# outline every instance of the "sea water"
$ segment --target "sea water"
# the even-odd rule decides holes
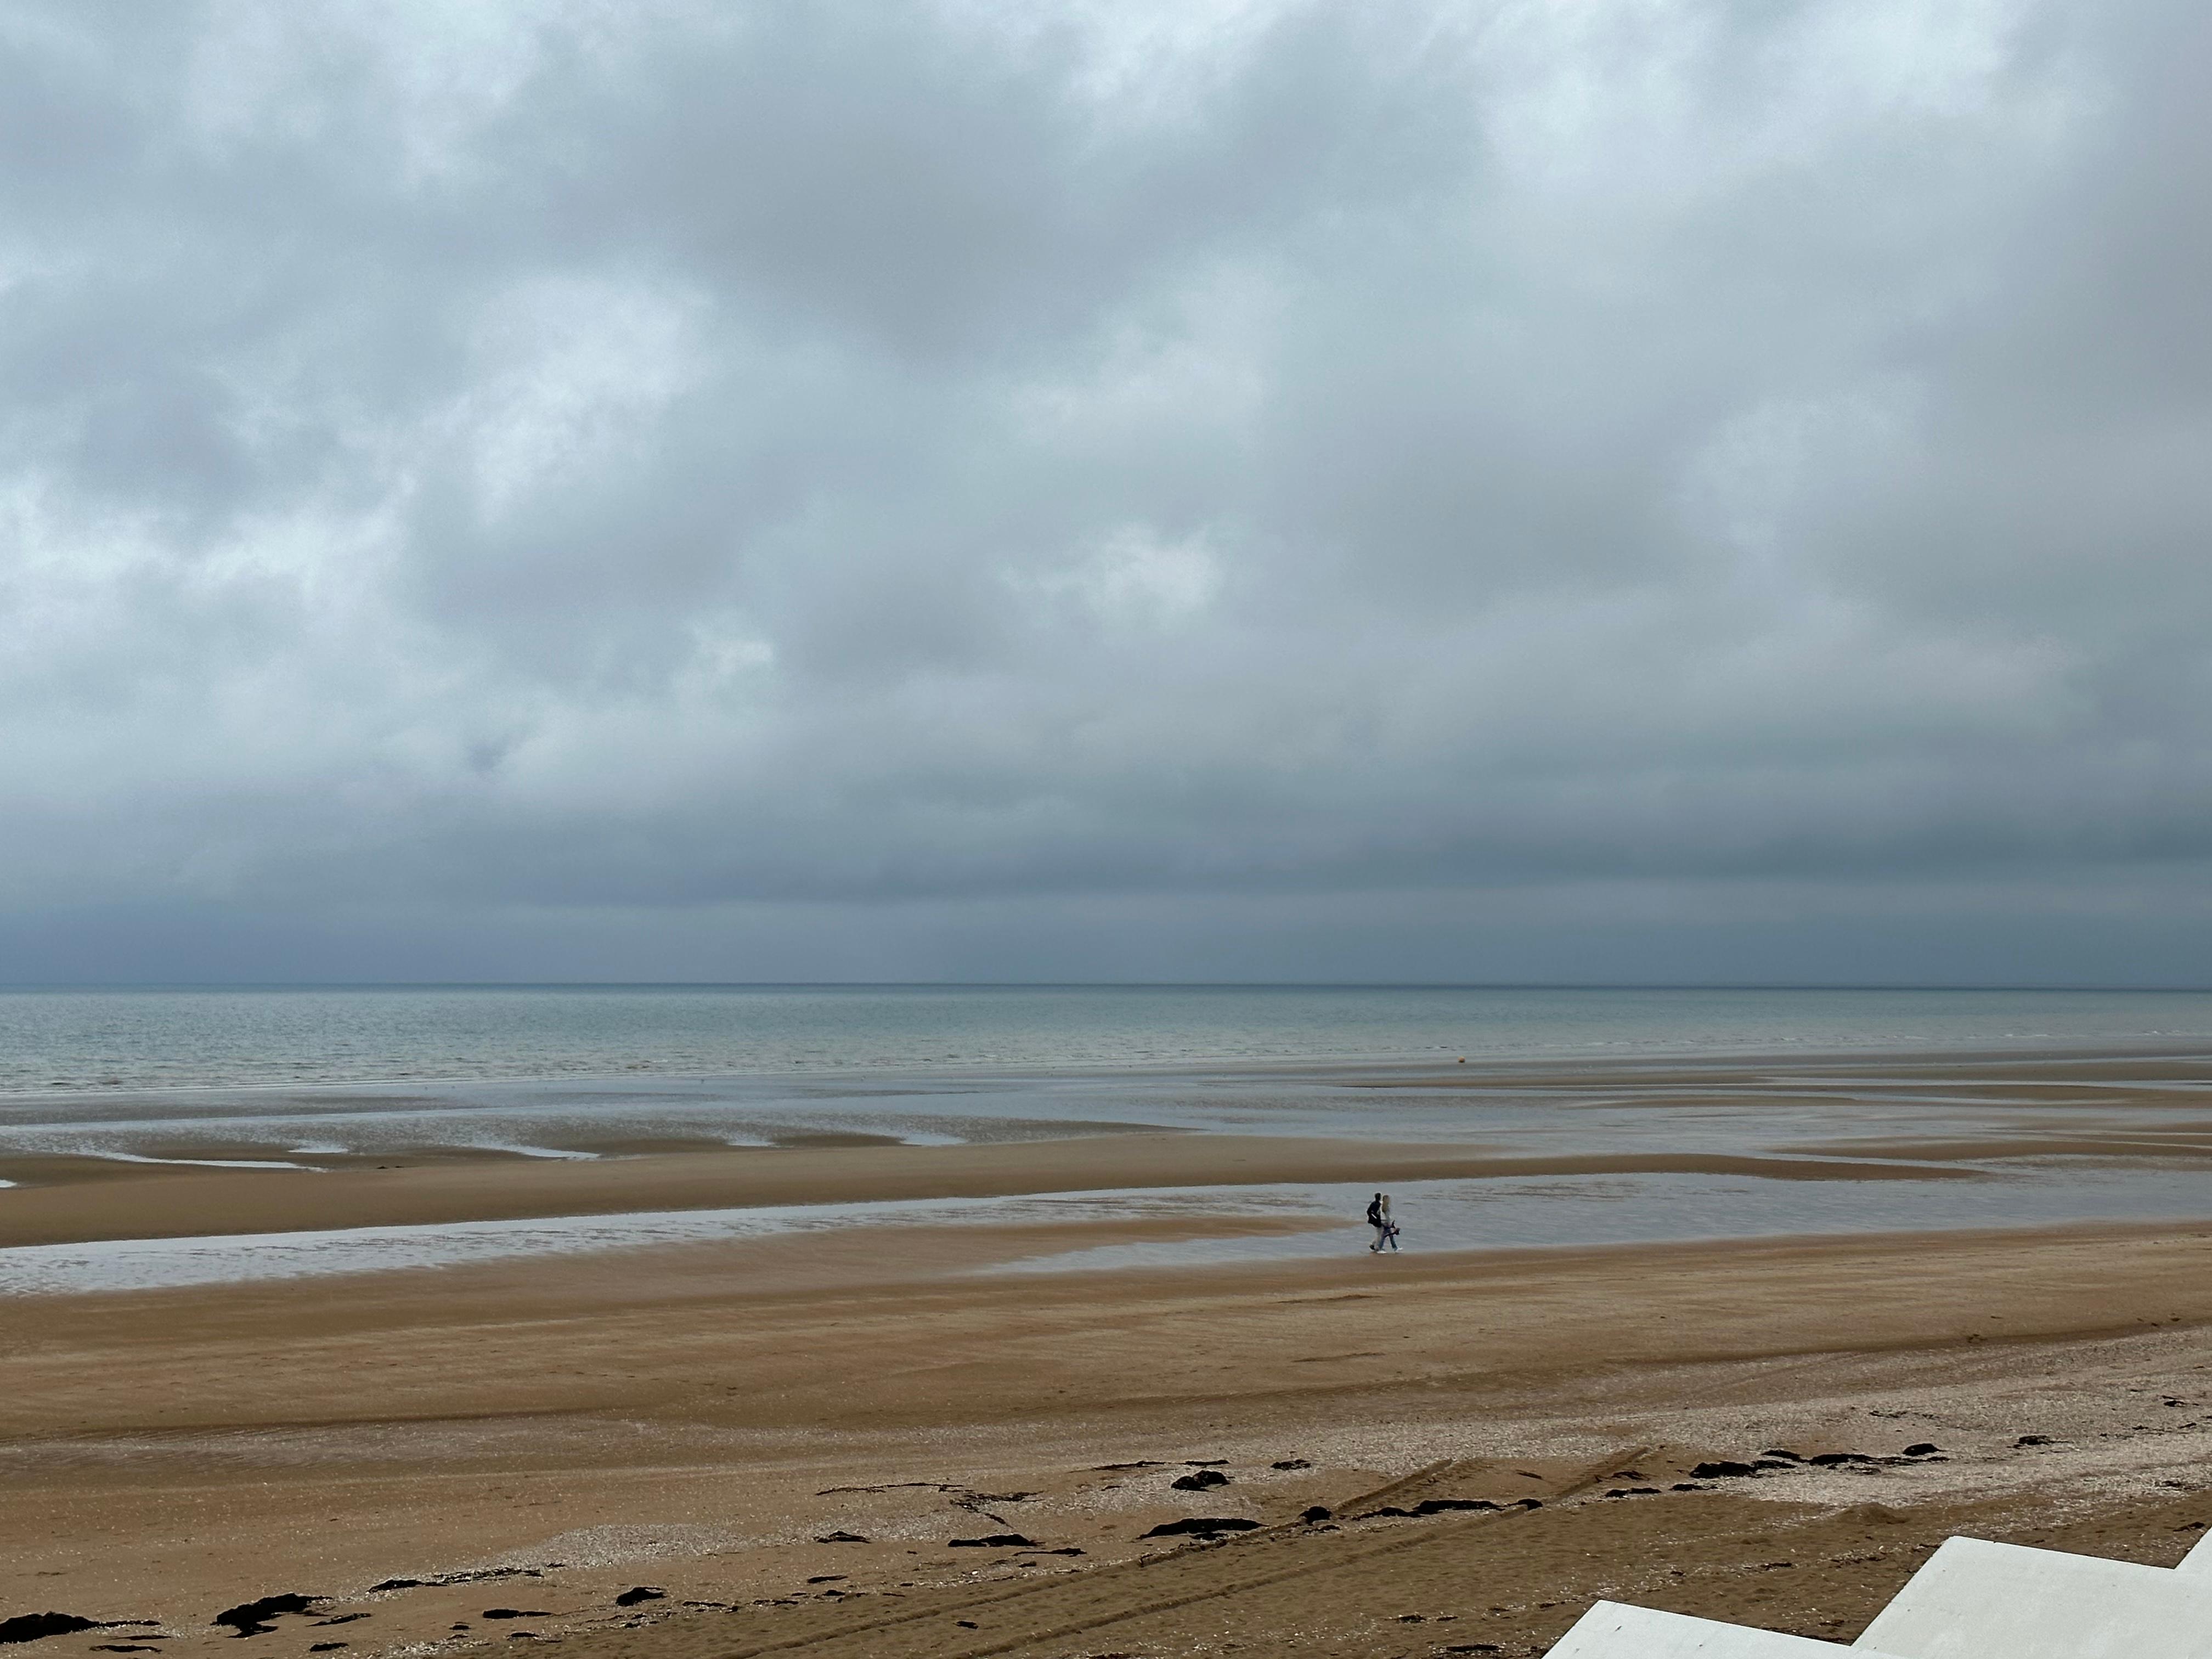
[[[1809,1109],[1971,1133],[2005,1127],[1971,1102],[1950,1111],[1942,1085],[1854,1089],[1847,1057],[1968,1050],[2031,1055],[2070,1048],[2212,1049],[2212,994],[2196,993],[1525,989],[1467,988],[932,987],[410,988],[0,991],[0,1151],[267,1164],[301,1155],[450,1146],[546,1157],[580,1157],[611,1140],[691,1139],[763,1146],[827,1133],[940,1146],[1136,1127],[1437,1139],[1540,1138],[1556,1146],[1721,1147],[1784,1132]],[[1579,1090],[1565,1112],[1557,1092],[1513,1086],[1512,1063],[1672,1061],[1741,1054],[1832,1058],[1813,1108],[1781,1100],[1754,1078],[1732,1092],[1765,1104],[1716,1109],[1728,1085],[1676,1091],[1632,1080]],[[1361,1065],[1454,1062],[1464,1055],[1490,1086],[1439,1094],[1356,1087]]]
[[[0,990],[0,1093],[596,1077],[817,1073],[877,1068],[1111,1067],[1469,1056],[1473,1059],[1975,1048],[2020,1044],[2212,1043],[2212,993],[2123,991],[1556,988],[1356,986],[513,986]]]

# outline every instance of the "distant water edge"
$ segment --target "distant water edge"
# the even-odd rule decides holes
[[[506,1080],[988,1068],[1050,1070],[1368,1060],[1547,1058],[2057,1047],[2212,1046],[2212,991],[1742,989],[1401,986],[709,986],[685,985],[0,989],[0,1094]]]

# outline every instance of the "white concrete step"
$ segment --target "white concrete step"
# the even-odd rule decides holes
[[[1837,1644],[1754,1628],[1600,1601],[1549,1651],[1548,1659],[1842,1659],[1856,1651]],[[1856,1659],[1902,1659],[1861,1650],[1856,1650]]]
[[[2212,1659],[2212,1573],[2187,1572],[1962,1537],[1948,1540],[1873,1621],[1854,1645],[1858,1650],[1913,1659]]]
[[[2179,1565],[2179,1570],[2203,1573],[2212,1579],[2212,1531],[2208,1531],[2192,1547]]]

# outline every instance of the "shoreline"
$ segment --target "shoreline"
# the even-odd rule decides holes
[[[2042,1056],[1991,1077],[1986,1058],[1856,1057],[1847,1075],[1809,1059],[1686,1064],[1670,1057],[1589,1064],[1296,1069],[1311,1088],[1285,1100],[1232,1087],[951,1096],[936,1093],[568,1103],[557,1091],[469,1104],[433,1099],[264,1120],[252,1114],[39,1129],[46,1141],[94,1137],[100,1152],[40,1151],[22,1142],[1,1154],[0,1249],[164,1239],[211,1240],[493,1223],[806,1208],[830,1218],[836,1206],[1117,1194],[1201,1204],[1212,1188],[1225,1215],[1261,1202],[1313,1207],[1316,1187],[1451,1182],[1431,1244],[1456,1249],[1492,1224],[1557,1242],[1630,1236],[1592,1210],[1611,1194],[1646,1237],[1775,1236],[1781,1200],[1766,1182],[1822,1182],[1813,1231],[1889,1231],[1931,1224],[1930,1201],[1907,1197],[1915,1184],[1952,1183],[1967,1226],[2194,1214],[2189,1182],[2212,1165],[2212,1078],[2197,1060],[2105,1052],[2069,1062]],[[1647,1231],[1668,1193],[1697,1200],[1678,1233]],[[1527,1208],[1544,1179],[1573,1205],[1555,1225]],[[1859,1183],[1875,1207],[1863,1224],[1836,1183]]]
[[[1385,1253],[1378,1267],[1362,1242],[1326,1257],[1198,1261],[1074,1268],[1029,1267],[1092,1240],[1178,1240],[1214,1232],[1350,1231],[1346,1219],[1227,1214],[946,1224],[922,1218],[867,1233],[771,1234],[689,1240],[544,1256],[519,1255],[427,1267],[402,1266],[347,1274],[343,1282],[385,1316],[410,1304],[431,1306],[443,1298],[513,1297],[518,1304],[603,1296],[628,1304],[732,1298],[767,1304],[804,1303],[823,1294],[890,1295],[927,1290],[1019,1297],[1042,1280],[1074,1297],[1085,1285],[1105,1294],[1243,1295],[1364,1289],[1383,1271],[1392,1289],[1553,1274],[1616,1276],[1627,1284],[1632,1267],[1689,1272],[1703,1264],[1838,1257],[1878,1261],[1997,1250],[2202,1244],[2212,1254],[2212,1215],[1703,1237],[1644,1241],[1482,1245]],[[330,1284],[297,1277],[125,1288],[0,1299],[0,1335],[31,1328],[42,1309],[131,1320],[146,1313],[196,1319],[234,1298],[240,1308],[325,1297]],[[2069,1336],[2121,1330],[2146,1322],[2133,1316],[2067,1326]]]

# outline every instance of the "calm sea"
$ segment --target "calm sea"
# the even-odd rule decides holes
[[[2212,993],[2131,991],[1535,988],[1389,987],[512,986],[449,988],[26,989],[0,991],[0,1094],[604,1077],[746,1075],[1003,1067],[1050,1070],[1364,1060],[1483,1059],[1925,1050],[2001,1047],[2212,1044]]]

